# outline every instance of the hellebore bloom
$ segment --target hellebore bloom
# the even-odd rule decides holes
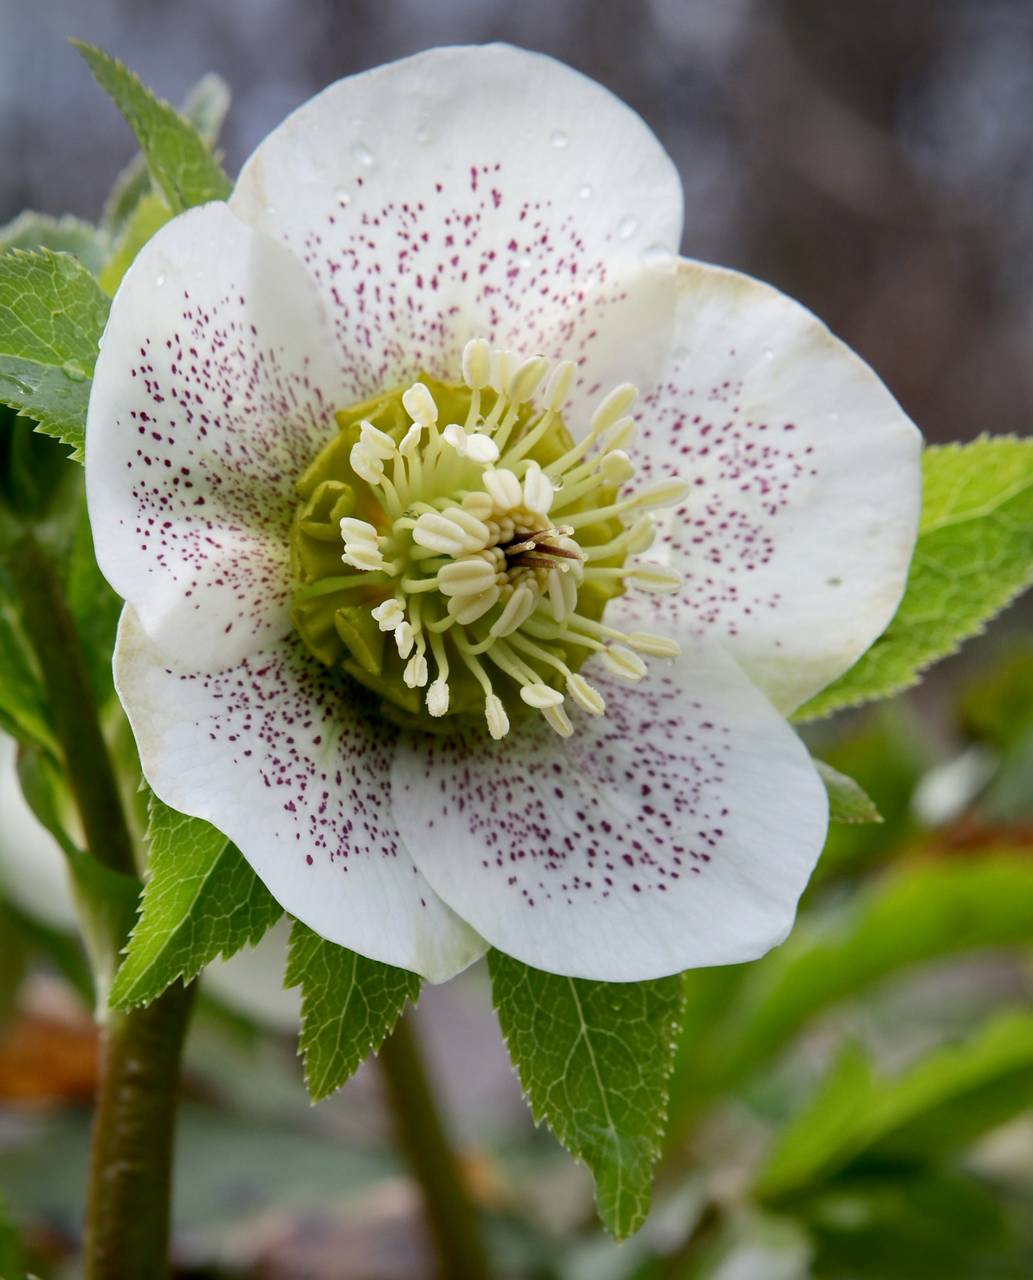
[[[825,835],[827,800],[809,757],[783,716],[850,666],[888,624],[903,590],[920,508],[919,435],[874,374],[803,308],[749,277],[680,259],[681,189],[671,161],[640,119],[601,87],[547,58],[506,47],[438,49],[334,84],[288,118],[247,161],[231,198],[176,217],[142,250],[115,299],[98,363],[88,418],[87,490],[101,568],[126,600],[115,675],[150,784],[163,800],[224,830],[287,910],[332,941],[442,981],[492,945],[546,971],[622,982],[756,957],[784,937]]]

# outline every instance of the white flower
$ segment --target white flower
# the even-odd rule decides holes
[[[802,307],[746,276],[675,258],[681,229],[680,183],[668,158],[640,119],[600,87],[549,59],[506,47],[439,49],[335,84],[299,110],[257,148],[230,199],[177,217],[141,251],[114,302],[92,390],[86,476],[99,560],[126,602],[115,671],[151,787],[170,805],[208,819],[234,840],[283,906],[328,939],[442,981],[493,945],[541,969],[619,982],[754,958],[783,938],[825,835],[824,788],[784,715],[849,667],[889,622],[904,586],[919,511],[919,435],[872,372]]]

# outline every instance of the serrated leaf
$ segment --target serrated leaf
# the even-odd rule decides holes
[[[800,709],[795,717],[803,721],[872,699],[884,697],[914,685],[926,666],[952,653],[1033,581],[1033,441],[1002,437],[980,439],[970,444],[928,448],[923,458],[924,500],[918,539],[904,597],[888,629],[850,670]]]
[[[995,947],[1023,946],[1033,942],[1033,863],[1027,855],[1002,851],[975,860],[921,866],[895,872],[864,902],[852,923],[839,921],[833,936],[816,938],[801,924],[787,943],[750,967],[723,1014],[709,1028],[681,1045],[672,1091],[675,1130],[680,1130],[687,1116],[718,1089],[728,1089],[759,1069],[815,1019],[837,1004],[915,967],[941,957]],[[685,975],[691,992],[696,973]]]
[[[14,248],[31,251],[43,249],[68,253],[79,259],[94,276],[99,273],[110,251],[110,238],[107,232],[86,221],[70,216],[56,217],[31,211],[26,211],[0,229],[0,253]]]
[[[86,268],[71,255],[14,250],[0,255],[0,401],[36,420],[41,430],[73,448],[73,457],[81,458],[85,437],[85,421],[94,364],[110,304]]]
[[[209,963],[220,956],[227,958],[246,945],[255,945],[282,914],[282,910],[236,848],[209,823],[179,813],[151,796],[148,840],[150,848],[149,875],[141,900],[141,910],[111,992],[111,1006],[122,1010],[151,1002],[177,978],[189,982]]]
[[[876,806],[857,782],[825,762],[815,759],[814,764],[827,792],[829,803],[829,821],[851,824],[882,823],[882,818]]]
[[[71,41],[86,61],[99,85],[110,95],[136,136],[153,179],[174,213],[213,200],[225,200],[230,193],[231,184],[204,140],[193,126],[168,104],[155,97],[127,67],[98,48],[78,41]]]
[[[127,222],[117,247],[99,276],[99,284],[106,294],[113,296],[126,272],[141,248],[173,215],[158,195],[149,194],[140,200]]]
[[[910,1164],[929,1160],[969,1144],[974,1138],[1033,1105],[1033,1014],[1008,1013],[992,1020],[972,1041],[935,1051],[895,1079],[878,1079],[862,1049],[851,1045],[835,1063],[819,1093],[783,1133],[758,1179],[758,1193],[768,1199],[791,1194],[863,1162]]]
[[[180,109],[180,113],[195,129],[209,148],[214,148],[224,119],[230,105],[230,91],[224,80],[213,72],[202,77],[189,92]],[[120,236],[134,213],[140,201],[154,190],[146,161],[142,154],[137,154],[119,175],[106,202],[102,218],[102,226],[114,237]]]
[[[568,1151],[589,1166],[595,1180],[597,1209],[604,1224],[615,1238],[623,1239],[641,1227],[649,1210],[653,1166],[659,1155],[666,1122],[668,1089],[682,1004],[681,976],[645,982],[615,984],[562,977],[536,970],[496,951],[489,952],[493,1000],[508,1049],[537,1123],[545,1122]]]
[[[306,1082],[312,1101],[320,1101],[341,1087],[371,1052],[377,1051],[400,1017],[408,1000],[416,1003],[422,980],[412,972],[370,960],[322,938],[298,920],[292,925],[285,985],[301,987],[302,1013],[299,1050],[304,1057]]]

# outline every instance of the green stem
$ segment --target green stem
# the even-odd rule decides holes
[[[378,1060],[384,1076],[399,1143],[404,1150],[423,1195],[428,1222],[438,1252],[438,1273],[442,1280],[488,1280],[490,1272],[475,1213],[431,1087],[411,1023],[404,1017],[380,1049]]]
[[[135,877],[137,873],[132,836],[127,825],[110,756],[99,726],[97,711],[77,630],[52,562],[31,533],[27,533],[11,548],[7,563],[19,597],[22,623],[37,657],[66,768],[67,778],[82,820],[87,847],[94,856],[111,870]]]
[[[86,1280],[159,1280],[167,1274],[172,1152],[181,1058],[194,992],[177,982],[149,1006],[114,1015],[102,1030],[102,1069],[95,1111],[88,1184],[83,1274]],[[22,624],[37,657],[69,786],[78,808],[89,853],[113,872],[139,880],[133,839],[122,804],[115,769],[100,727],[80,639],[53,562],[31,533],[24,533],[7,552],[8,567],[20,600]],[[126,941],[119,926],[109,941],[116,956]]]
[[[90,1162],[83,1268],[84,1280],[163,1280],[167,1267],[174,1130],[181,1056],[195,989],[177,982],[147,1007],[116,1015],[103,1033],[102,1076],[96,1104]]]

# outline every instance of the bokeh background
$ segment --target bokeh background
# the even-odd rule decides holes
[[[229,173],[285,114],[333,79],[436,44],[504,40],[551,53],[601,81],[640,111],[673,156],[686,186],[685,254],[752,272],[802,300],[873,365],[932,442],[969,439],[983,432],[1028,434],[1033,415],[1033,6],[1026,0],[350,0],[0,0],[0,226],[25,208],[97,219],[113,178],[135,151],[131,136],[65,39],[77,35],[121,57],[159,94],[177,103],[206,71],[219,72],[234,94],[221,142]],[[1011,1225],[1014,1262],[994,1263],[996,1208],[920,1184],[932,1207],[902,1245],[869,1205],[888,1256],[831,1253],[810,1218],[756,1218],[745,1192],[763,1128],[797,1109],[847,1036],[858,1036],[887,1070],[952,1034],[964,1038],[987,1011],[1028,1007],[1032,987],[1025,947],[939,961],[820,1020],[774,1073],[717,1111],[668,1155],[655,1216],[639,1241],[618,1252],[592,1227],[588,1178],[531,1127],[492,1017],[486,975],[479,969],[424,997],[417,1020],[481,1204],[491,1214],[500,1275],[591,1279],[705,1275],[727,1280],[914,1280],[931,1257],[939,1280],[1018,1280],[1033,1273],[1033,1251]],[[177,1189],[177,1274],[262,1280],[416,1280],[429,1272],[417,1194],[392,1148],[375,1070],[368,1067],[331,1103],[309,1110],[276,977],[277,953],[235,983],[216,982],[191,1041]],[[1014,862],[1033,848],[1033,658],[1023,646],[1023,615],[1016,612],[904,706],[848,721],[823,745],[872,790],[888,821],[877,835],[848,832],[829,854],[826,897],[813,897],[818,932],[867,891],[868,872],[921,854],[950,864],[1003,847]],[[95,1060],[93,1029],[75,990],[75,958],[42,946],[48,960],[28,963],[0,1049],[0,1187],[45,1277],[72,1277]],[[1033,1206],[1033,1127],[1021,1119],[975,1158],[980,1179],[1011,1180],[1000,1204]],[[684,1252],[685,1237],[715,1196],[746,1205],[739,1237],[716,1261]],[[713,1079],[683,1063],[680,1087],[718,1094]],[[980,1250],[965,1255],[942,1225],[954,1216]],[[40,926],[58,938],[67,926],[57,911]]]

